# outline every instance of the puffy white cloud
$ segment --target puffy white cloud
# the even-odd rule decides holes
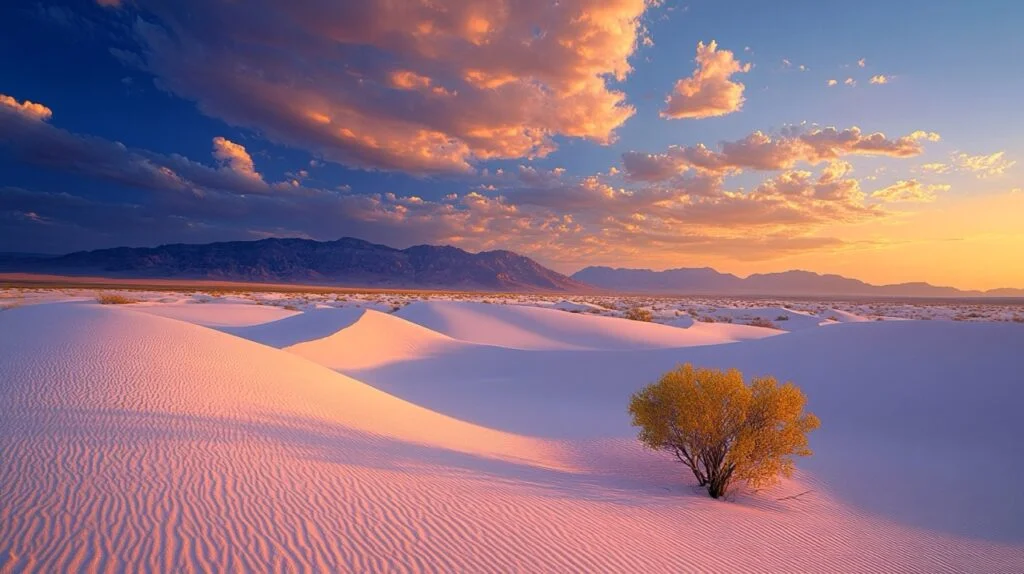
[[[870,78],[870,84],[874,84],[878,85],[885,84],[889,83],[891,81],[891,77],[884,75],[878,74],[880,75],[875,75]]]
[[[691,76],[679,80],[672,91],[666,99],[666,108],[660,113],[664,117],[678,119],[698,119],[726,115],[740,110],[744,102],[744,84],[731,79],[734,74],[748,72],[752,65],[739,62],[730,50],[719,50],[716,42],[712,41],[706,45],[702,42],[698,43],[696,61],[697,67]]]

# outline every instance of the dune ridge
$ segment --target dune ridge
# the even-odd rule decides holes
[[[740,495],[731,502],[712,501],[694,490],[676,463],[640,449],[624,427],[617,438],[543,439],[472,423],[413,404],[297,355],[224,332],[134,310],[79,303],[55,303],[14,309],[0,313],[0,449],[6,460],[0,467],[0,571],[391,571],[402,572],[601,571],[1014,572],[1024,560],[1021,544],[988,541],[900,524],[860,510],[831,495],[821,479],[804,471],[767,494]],[[352,336],[410,336],[412,342],[452,342],[441,334],[417,331],[400,318],[365,310],[345,327],[324,335],[317,320],[286,334],[299,348],[339,342],[349,328]],[[419,361],[447,360],[414,346],[363,372],[372,375]],[[529,351],[456,343],[458,352],[500,354],[521,359]],[[542,405],[549,398],[524,369],[516,374]],[[673,349],[634,349],[636,361],[655,354],[669,359]],[[580,364],[580,350],[540,354]],[[782,336],[737,345],[784,345]],[[727,346],[694,347],[686,353],[714,353]],[[568,324],[581,317],[558,311]]]

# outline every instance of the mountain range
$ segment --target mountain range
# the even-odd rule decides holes
[[[117,278],[175,278],[277,283],[321,284],[341,286],[506,291],[585,291],[588,287],[516,253],[502,250],[472,253],[450,246],[418,245],[401,250],[353,238],[322,242],[313,240],[271,238],[254,241],[241,241],[204,244],[172,244],[151,248],[124,247],[78,252],[60,256],[31,256],[14,253],[0,259],[0,270],[71,275],[94,275]]]
[[[402,250],[349,237],[326,242],[293,238],[272,238],[259,240],[195,244],[171,244],[150,248],[121,247],[71,253],[66,255],[0,254],[0,271],[120,278],[191,279],[361,287],[498,291],[565,292],[609,292],[639,294],[740,296],[744,295],[833,297],[838,296],[896,297],[1024,297],[1024,289],[998,289],[986,291],[969,291],[917,282],[888,285],[874,285],[838,275],[823,275],[806,271],[757,274],[744,278],[707,268],[683,268],[660,271],[589,266],[568,277],[514,252],[501,250],[472,253],[450,246],[417,245]]]
[[[782,296],[866,296],[891,297],[1024,297],[1024,289],[996,289],[987,291],[965,290],[919,282],[884,285],[872,285],[859,280],[832,274],[823,275],[807,271],[796,270],[776,273],[756,274],[744,278],[707,268],[683,268],[660,271],[603,267],[586,267],[571,276],[575,280],[605,290],[628,293],[663,294],[749,295]]]

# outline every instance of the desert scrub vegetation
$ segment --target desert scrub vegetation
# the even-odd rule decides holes
[[[758,327],[776,329],[780,328],[773,322],[763,318],[755,317],[748,322],[748,325]]]
[[[647,309],[639,307],[633,307],[626,311],[625,318],[637,321],[649,322],[653,321],[653,313]]]
[[[138,303],[137,299],[114,293],[101,293],[96,299],[98,303],[105,305],[116,305]]]
[[[739,371],[698,368],[686,364],[664,374],[659,381],[640,390],[631,397],[629,408],[633,425],[639,428],[639,440],[649,449],[669,451],[694,474],[700,486],[706,487],[710,496],[717,499],[725,495],[736,482],[741,481],[755,488],[769,485],[782,476],[790,476],[793,469],[793,456],[810,456],[807,434],[821,425],[817,417],[804,411],[806,396],[790,382],[780,385],[774,377],[754,377],[748,386]]]

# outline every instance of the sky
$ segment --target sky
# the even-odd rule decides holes
[[[711,267],[740,275],[794,269],[836,273],[880,284],[916,281],[974,289],[1024,286],[1024,115],[1019,104],[1024,87],[1024,4],[1013,0],[820,2],[587,0],[293,0],[81,0],[74,2],[18,2],[4,8],[0,28],[0,187],[0,252],[58,253],[97,248],[288,237],[328,240],[351,236],[400,248],[423,243],[454,245],[472,251],[509,248],[567,274],[589,265],[648,268]]]

